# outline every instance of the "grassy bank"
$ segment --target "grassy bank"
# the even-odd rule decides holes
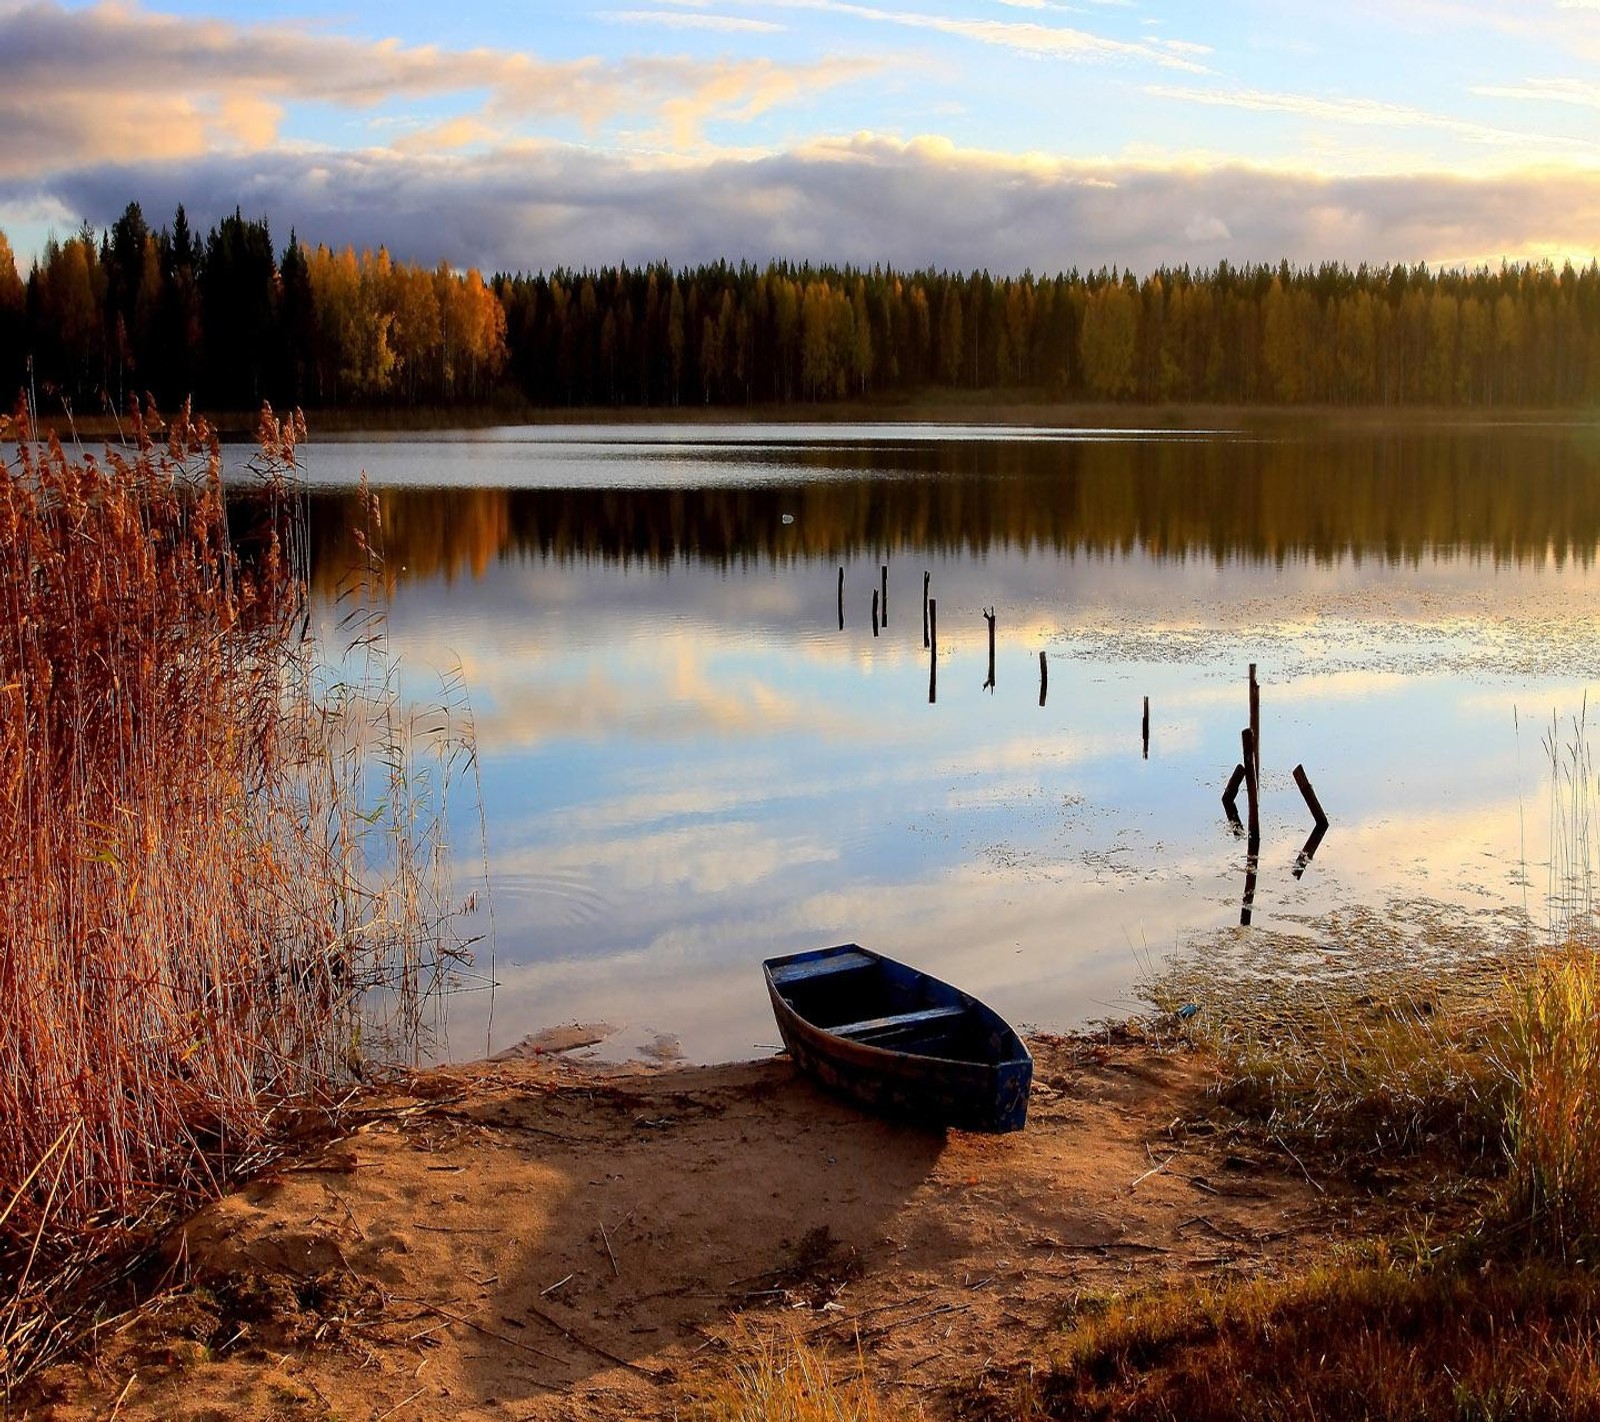
[[[8,883],[0,901],[0,1333],[0,1384],[8,1388],[74,1335],[111,1270],[137,1253],[172,1212],[188,1209],[276,1147],[301,1107],[330,1103],[392,1027],[404,1030],[448,947],[442,942],[439,860],[409,766],[411,749],[393,683],[374,662],[352,682],[330,678],[307,631],[305,526],[292,475],[304,422],[261,417],[254,479],[225,502],[216,432],[185,414],[166,427],[138,418],[101,460],[33,442],[24,415],[15,420],[12,458],[0,462],[0,849]],[[380,641],[371,609],[351,590],[369,654]],[[369,1016],[371,988],[391,987],[388,1022]],[[387,770],[378,814],[367,783],[375,762]]]

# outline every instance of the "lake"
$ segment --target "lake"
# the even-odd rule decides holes
[[[562,1021],[611,1024],[601,1055],[725,1060],[761,1054],[777,1042],[758,967],[765,956],[854,939],[972,989],[1017,1023],[1061,1030],[1137,1008],[1136,983],[1168,956],[1251,935],[1286,935],[1333,955],[1353,914],[1404,926],[1428,915],[1489,936],[1542,914],[1550,854],[1548,737],[1554,719],[1567,737],[1600,673],[1600,434],[1586,424],[1330,434],[1326,429],[1190,432],[881,425],[556,426],[312,442],[302,453],[312,489],[313,584],[324,603],[358,552],[350,531],[363,470],[381,495],[390,597],[387,632],[417,702],[439,697],[437,672],[458,676],[474,717],[484,816],[458,802],[454,838],[460,892],[488,872],[472,931],[494,929],[493,1047]],[[1245,845],[1220,800],[1240,753],[1252,662],[1261,685],[1261,852],[1247,904]],[[455,994],[442,1055],[472,1058],[487,1046],[490,995]],[[1291,774],[1302,764],[1332,824],[1306,862],[1312,816]],[[924,580],[936,611],[937,656],[924,645]]]

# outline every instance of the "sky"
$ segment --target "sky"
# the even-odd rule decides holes
[[[106,227],[135,199],[157,227],[182,203],[201,232],[233,209],[270,221],[274,239],[387,249],[400,259],[494,272],[627,263],[785,260],[1010,272],[1255,262],[1471,265],[1546,259],[1587,263],[1600,251],[1600,0],[1206,0],[616,0],[615,5],[347,0],[330,5],[237,0],[0,0],[0,224],[24,269],[50,236]]]

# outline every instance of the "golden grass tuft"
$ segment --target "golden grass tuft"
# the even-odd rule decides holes
[[[1188,1419],[1204,1422],[1255,1416],[1296,1422],[1349,1417],[1412,1422],[1478,1419],[1600,1418],[1600,1280],[1588,1271],[1530,1265],[1506,1269],[1469,1269],[1420,1255],[1398,1256],[1379,1246],[1282,1281],[1258,1280],[1213,1286],[1185,1284],[1111,1304],[1075,1322],[1057,1350],[1056,1369],[1035,1388],[1040,1414],[1059,1418]]]
[[[886,1400],[872,1386],[859,1357],[846,1369],[795,1333],[774,1334],[740,1321],[735,1324],[732,1358],[699,1389],[690,1414],[698,1422],[911,1422],[924,1416],[921,1410]]]

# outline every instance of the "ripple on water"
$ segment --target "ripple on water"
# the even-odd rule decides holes
[[[493,887],[497,902],[503,906],[538,903],[540,921],[552,927],[573,927],[597,923],[614,905],[612,897],[584,874],[558,871],[496,874]]]

